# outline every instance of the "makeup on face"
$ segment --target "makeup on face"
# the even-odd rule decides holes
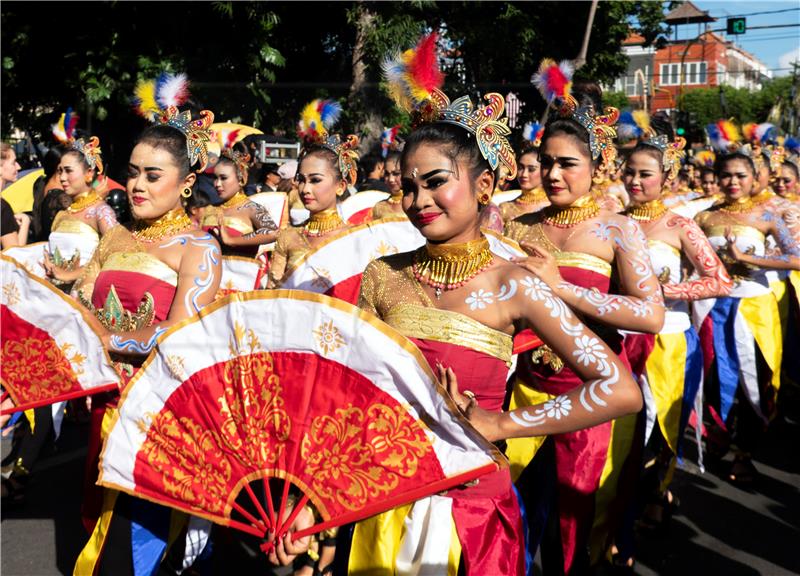
[[[181,206],[180,195],[182,190],[193,183],[194,178],[185,179],[181,177],[179,169],[170,153],[163,149],[154,147],[145,143],[140,143],[134,148],[129,162],[127,184],[126,189],[134,217],[138,219],[151,220],[158,218],[170,211]]]

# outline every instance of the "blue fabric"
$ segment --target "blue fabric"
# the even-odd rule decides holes
[[[170,526],[171,512],[169,508],[137,498],[132,498],[130,510],[132,561],[134,576],[153,576],[157,572],[166,549]]]
[[[14,426],[22,415],[23,414],[22,410],[17,412],[16,411],[2,428],[2,430],[5,430]]]
[[[739,381],[740,365],[736,348],[734,328],[734,321],[738,312],[739,298],[718,298],[710,313],[713,324],[713,338],[720,397],[720,416],[725,422],[732,407]]]
[[[699,342],[699,337],[693,326],[684,332],[686,343],[686,360],[683,398],[678,439],[678,450],[677,454],[679,458],[682,456],[683,446],[683,433],[686,429],[702,379],[703,369],[703,357]]]
[[[525,552],[525,572],[527,576],[533,576],[533,564],[534,560],[529,542],[529,528],[526,508],[523,499],[516,486],[512,485],[513,490],[519,504],[522,521],[523,531],[523,541]]]

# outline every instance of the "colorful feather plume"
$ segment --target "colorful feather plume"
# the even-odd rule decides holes
[[[785,139],[783,143],[784,149],[790,153],[795,154],[800,154],[800,140],[794,137],[789,136]]]
[[[324,139],[323,134],[327,134],[330,130],[337,122],[341,113],[341,106],[334,100],[315,99],[304,107],[302,112],[297,131],[298,135],[301,139],[314,141]]]
[[[714,149],[719,152],[727,152],[732,144],[736,144],[740,141],[741,137],[739,132],[735,125],[730,121],[726,120],[720,120],[715,123],[707,125],[706,130],[711,144]]]
[[[558,63],[548,57],[541,61],[538,72],[532,76],[531,81],[537,88],[544,98],[548,103],[552,102],[556,99],[563,99],[571,93],[572,79],[574,68],[572,62],[564,60]]]
[[[382,63],[382,68],[389,95],[400,108],[410,112],[429,99],[434,90],[441,88],[444,81],[444,76],[439,66],[436,43],[438,38],[436,32],[423,37],[414,48],[388,58]]]
[[[716,160],[716,155],[710,150],[702,150],[694,155],[694,160],[697,165],[709,168],[713,168],[714,164]]]
[[[538,122],[529,122],[524,125],[522,135],[524,140],[531,143],[536,147],[540,144],[542,135],[544,130],[544,126]]]
[[[397,135],[400,125],[396,125],[391,128],[387,128],[382,132],[381,139],[382,157],[386,158],[390,150],[391,150],[396,146]]]
[[[138,81],[134,90],[133,106],[137,114],[148,120],[152,121],[166,109],[170,106],[179,107],[189,99],[188,81],[186,75],[182,73],[178,74],[163,73],[156,79]]]
[[[219,130],[215,130],[215,135],[221,150],[232,149],[233,145],[237,142],[240,129],[237,128],[233,130],[225,129]]]
[[[623,111],[616,126],[618,139],[625,142],[643,137],[651,133],[650,124],[650,116],[643,110]]]
[[[66,112],[61,114],[58,122],[52,126],[52,133],[56,140],[61,143],[64,144],[74,141],[75,130],[79,119],[79,116],[73,112],[71,108],[67,108]]]

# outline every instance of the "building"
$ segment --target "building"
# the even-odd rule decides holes
[[[715,20],[706,12],[700,10],[689,1],[667,14],[665,21],[674,28],[673,39],[666,45],[658,49],[644,46],[644,39],[633,32],[623,44],[623,51],[629,58],[629,66],[625,76],[615,81],[613,90],[624,91],[633,107],[646,109],[652,112],[675,109],[682,94],[690,90],[700,88],[711,88],[723,85],[754,90],[760,89],[764,81],[772,76],[765,64],[751,54],[738,47],[707,26]],[[678,39],[678,26],[697,24],[697,31],[691,30],[687,39]],[[649,86],[643,86],[641,77],[648,78]]]

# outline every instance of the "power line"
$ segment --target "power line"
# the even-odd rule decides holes
[[[730,15],[726,14],[722,15],[710,16],[717,18],[735,18],[740,17],[761,15],[770,14],[782,13],[800,10],[800,8],[787,8],[789,9],[784,9],[772,11],[766,11],[734,15]]]

